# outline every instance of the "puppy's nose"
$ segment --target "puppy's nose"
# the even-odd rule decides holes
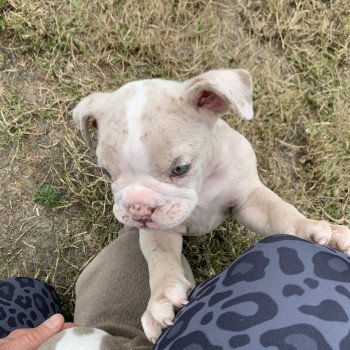
[[[153,208],[145,204],[133,204],[129,206],[129,212],[133,218],[137,220],[144,219],[149,219],[155,208]]]
[[[149,188],[142,186],[136,185],[132,185],[134,186],[129,186],[124,192],[122,198],[122,200],[125,206],[138,205],[145,205],[152,206],[155,201],[156,194],[154,191]]]

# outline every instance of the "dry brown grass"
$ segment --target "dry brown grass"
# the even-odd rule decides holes
[[[255,84],[255,119],[251,122],[241,122],[232,114],[225,119],[251,141],[257,153],[261,177],[267,185],[310,217],[321,218],[349,225],[350,141],[349,97],[350,71],[349,39],[350,35],[350,14],[347,0],[324,1],[278,0],[267,1],[155,0],[148,1],[134,0],[72,0],[65,2],[50,0],[40,1],[0,0],[0,100],[0,144],[1,166],[0,207],[2,211],[0,222],[0,277],[23,274],[36,276],[51,282],[60,290],[68,314],[71,310],[74,281],[82,267],[106,244],[115,236],[118,226],[111,213],[111,193],[95,163],[94,156],[88,152],[71,122],[70,111],[80,98],[93,91],[114,89],[127,81],[148,77],[184,79],[211,68],[226,67],[242,67],[251,70]],[[219,270],[251,243],[243,228],[228,221],[212,235],[186,241],[186,251],[199,281]],[[32,197],[36,190],[49,184],[58,187],[61,193],[61,208],[47,208],[33,202]]]

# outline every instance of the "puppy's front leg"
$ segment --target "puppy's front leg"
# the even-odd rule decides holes
[[[162,329],[171,325],[175,315],[175,310],[187,304],[187,296],[190,290],[194,286],[185,278],[181,255],[182,249],[182,235],[177,233],[171,233],[163,231],[144,230],[140,229],[140,246],[148,264],[150,279],[151,296],[146,310],[141,319],[142,325],[145,333],[149,340],[154,343],[161,333]]]
[[[274,193],[262,184],[261,184],[251,192],[242,205],[232,209],[232,213],[235,219],[240,223],[255,232],[265,234],[275,234],[282,233],[294,235],[321,244],[328,244],[346,252],[350,254],[350,230],[345,226],[331,224],[326,221],[320,221],[308,219],[303,215],[293,206],[285,202]]]

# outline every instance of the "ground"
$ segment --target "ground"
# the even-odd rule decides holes
[[[67,315],[72,313],[75,281],[80,271],[117,233],[119,227],[112,214],[111,192],[96,164],[93,152],[87,149],[72,121],[71,110],[81,98],[92,92],[112,90],[133,79],[159,77],[183,80],[212,68],[247,68],[253,76],[255,118],[249,122],[240,121],[236,115],[230,114],[225,117],[229,124],[247,137],[256,150],[260,175],[264,183],[310,218],[324,219],[341,224],[350,225],[350,120],[349,116],[350,56],[349,52],[350,14],[347,0],[322,1],[282,0],[243,0],[239,1],[183,0],[164,1],[160,0],[94,0],[42,1],[0,0],[0,218],[0,278],[17,275],[35,276],[56,285]],[[199,238],[188,238],[185,243],[185,252],[199,282],[215,273],[255,241],[256,236],[229,220],[213,233]]]

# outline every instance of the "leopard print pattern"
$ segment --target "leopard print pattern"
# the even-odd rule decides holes
[[[154,350],[225,350],[230,349],[253,350],[266,348],[284,350],[315,350],[350,349],[350,257],[334,249],[317,245],[292,236],[282,235],[275,235],[262,240],[246,252],[222,272],[199,285],[190,295],[189,304],[178,313],[173,326],[167,329],[161,336],[155,346]]]
[[[60,304],[55,290],[49,285],[39,280],[32,278],[18,277],[0,281],[0,339],[5,337],[12,331],[19,328],[32,328],[39,325],[55,313],[60,313]]]

